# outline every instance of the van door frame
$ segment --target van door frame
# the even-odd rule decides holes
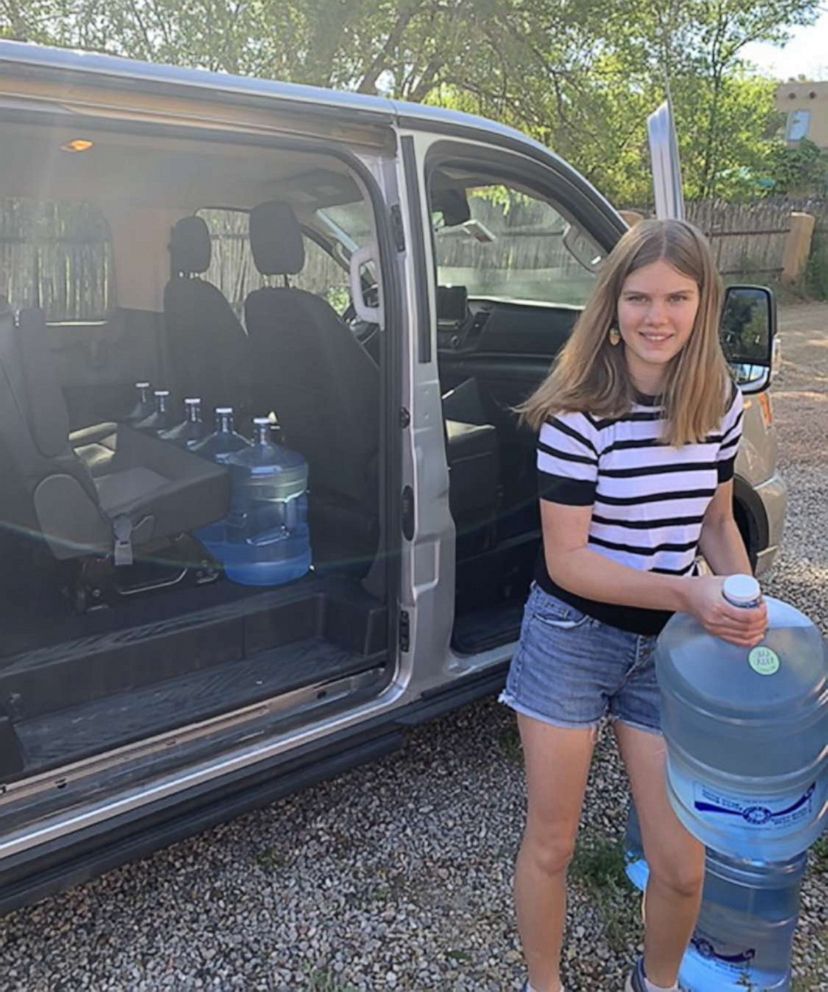
[[[431,130],[425,122],[410,121],[411,129],[400,130],[410,230],[428,232],[422,239],[423,265],[414,265],[418,322],[411,348],[417,356],[411,367],[411,381],[419,403],[414,407],[411,464],[417,466],[415,494],[415,545],[408,556],[404,553],[402,600],[409,615],[409,638],[416,660],[416,682],[441,695],[458,691],[457,681],[502,679],[512,651],[511,643],[471,655],[458,655],[450,646],[454,615],[455,530],[448,506],[448,475],[440,398],[436,314],[436,263],[428,193],[430,176],[439,163],[457,159],[520,182],[559,203],[609,251],[628,227],[607,200],[568,164],[525,138],[524,143],[494,127],[491,135],[484,130],[447,125]]]

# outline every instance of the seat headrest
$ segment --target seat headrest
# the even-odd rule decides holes
[[[290,275],[299,273],[304,266],[305,256],[302,234],[297,218],[289,204],[277,201],[268,201],[257,206],[250,212],[249,227],[249,237],[255,264],[261,275]]]
[[[202,217],[190,216],[181,219],[173,226],[169,246],[172,268],[175,273],[203,273],[209,268],[211,257],[211,243],[208,227]]]

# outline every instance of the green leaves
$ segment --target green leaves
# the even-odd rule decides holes
[[[770,170],[779,118],[773,108],[773,85],[747,72],[742,51],[753,40],[780,42],[790,26],[813,22],[819,0],[645,0],[620,4],[611,0],[292,0],[0,0],[0,34],[114,53],[149,60],[386,95],[401,99],[436,103],[486,115],[526,130],[566,157],[617,203],[644,205],[651,197],[645,119],[664,97],[667,79],[674,99],[687,193],[692,197],[736,196],[757,190],[756,177]]]

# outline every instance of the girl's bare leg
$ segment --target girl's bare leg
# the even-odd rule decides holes
[[[557,992],[560,988],[560,960],[566,909],[566,871],[572,856],[595,739],[595,730],[559,728],[519,714],[518,722],[524,753],[528,792],[528,810],[526,826],[516,865],[515,896],[518,927],[529,972],[529,981],[535,992]]]

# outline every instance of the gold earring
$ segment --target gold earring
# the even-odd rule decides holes
[[[619,330],[616,325],[612,325],[609,330],[608,336],[610,345],[614,347],[620,343],[621,339],[621,335]]]

